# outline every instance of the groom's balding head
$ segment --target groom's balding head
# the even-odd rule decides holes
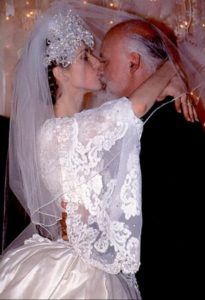
[[[101,52],[101,56],[103,64],[103,70],[102,72],[107,88],[117,96],[128,96],[145,80],[150,76],[162,62],[167,58],[167,54],[165,46],[157,31],[153,26],[146,22],[141,20],[130,20],[118,24],[111,28],[106,34],[102,43]]]

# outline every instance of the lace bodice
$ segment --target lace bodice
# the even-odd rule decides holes
[[[141,176],[139,159],[140,147],[140,139],[142,131],[142,121],[135,116],[132,110],[130,101],[125,98],[104,103],[101,107],[77,113],[72,117],[55,118],[47,120],[42,127],[39,136],[39,158],[42,177],[45,185],[52,195],[57,209],[62,210],[61,202],[67,203],[63,206],[67,214],[67,225],[69,241],[80,256],[89,263],[110,273],[117,273],[121,271],[125,273],[134,273],[138,270],[140,261],[141,208]]]

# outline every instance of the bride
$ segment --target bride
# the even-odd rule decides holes
[[[139,160],[140,144],[143,123],[140,119],[149,109],[176,72],[166,62],[128,98],[123,98],[106,102],[98,108],[83,110],[84,97],[87,93],[99,91],[102,87],[99,78],[100,61],[93,55],[94,37],[80,17],[68,7],[67,10],[50,9],[44,16],[40,17],[28,41],[17,67],[10,133],[10,185],[31,217],[31,221],[37,231],[19,247],[10,250],[2,257],[0,265],[0,299],[140,299],[140,295],[135,279],[140,263],[141,205],[141,177]]]

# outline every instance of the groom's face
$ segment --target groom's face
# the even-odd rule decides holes
[[[130,64],[129,60],[129,56],[125,48],[124,44],[124,40],[116,34],[114,35],[110,35],[106,36],[102,43],[100,54],[102,63],[101,71],[102,79],[106,85],[106,89],[110,92],[118,97],[129,96],[130,92],[131,75],[130,70],[129,64]]]

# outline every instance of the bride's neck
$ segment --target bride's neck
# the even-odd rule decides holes
[[[57,94],[57,100],[55,105],[54,106],[54,112],[56,117],[66,117],[66,116],[70,117],[74,115],[76,113],[81,111],[83,102],[84,95],[84,91],[74,90],[68,92],[64,91]]]

